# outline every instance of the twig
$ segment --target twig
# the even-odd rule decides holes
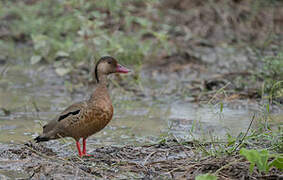
[[[61,159],[57,157],[49,156],[45,155],[42,153],[26,145],[25,146],[26,148],[41,156],[47,159],[49,159],[57,161],[59,160],[60,162]]]
[[[7,72],[9,65],[5,65],[0,73],[0,79],[2,79],[3,78],[5,73]]]
[[[216,96],[224,90],[225,90],[225,89],[229,84],[230,86],[230,82],[228,82],[228,83],[216,91],[216,92],[210,100],[209,100],[207,104],[210,104],[212,101],[213,100],[217,97]]]
[[[57,162],[59,161],[59,162],[61,161],[62,163],[62,161],[73,166],[74,167],[76,167],[75,164],[74,164],[71,162],[60,157],[50,156],[48,156],[36,150],[31,147],[30,147],[27,145],[25,145],[26,148],[32,151],[40,156],[41,156],[47,159],[53,160]]]
[[[151,156],[157,152],[158,151],[153,151],[153,152],[149,154],[146,158],[143,163],[143,166],[145,166],[147,161]]]
[[[40,112],[40,109],[39,109],[35,100],[32,100],[31,102],[34,108],[37,113]]]
[[[218,79],[227,78],[229,76],[247,76],[252,75],[252,73],[245,71],[241,72],[233,72],[225,73],[217,75],[215,75],[211,78],[207,79],[208,80],[214,80]]]
[[[188,159],[189,157],[189,156],[186,149],[185,149],[183,144],[181,143],[180,142],[174,134],[171,134],[173,137],[177,142],[178,143],[185,154]]]
[[[231,162],[221,167],[217,170],[216,170],[214,174],[216,175],[222,170],[228,167],[233,164],[238,162],[239,160],[238,158],[238,160]]]
[[[236,151],[239,146],[242,145],[243,142],[248,133],[255,118],[255,115],[257,114],[254,113],[251,121],[246,132],[243,137],[239,142],[239,144],[229,153],[231,154]]]

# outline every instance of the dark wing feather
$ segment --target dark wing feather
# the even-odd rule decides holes
[[[80,110],[75,110],[77,111],[72,111],[67,113],[60,116],[59,115],[58,122],[59,122],[64,119],[70,115],[75,115],[79,114]]]

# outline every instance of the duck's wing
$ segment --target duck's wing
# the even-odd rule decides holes
[[[66,127],[66,125],[71,124],[73,120],[76,120],[79,116],[80,113],[87,107],[87,103],[85,102],[79,102],[74,104],[73,104],[67,108],[62,112],[54,119],[44,126],[43,127],[43,134],[35,139],[38,142],[43,141],[47,141],[51,139],[54,139],[59,138],[58,135],[58,133],[64,136],[64,131],[66,131],[64,127]]]
[[[87,106],[86,102],[78,102],[80,103],[76,103],[72,105],[67,108],[61,113],[60,114],[57,118],[58,123],[59,122],[69,117],[69,116],[73,116],[79,114],[81,110],[85,108]]]

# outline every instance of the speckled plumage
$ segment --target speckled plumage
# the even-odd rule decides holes
[[[91,98],[87,101],[76,103],[70,106],[66,109],[57,117],[52,121],[45,126],[44,125],[43,132],[44,136],[48,136],[50,140],[51,139],[57,139],[63,137],[72,137],[76,140],[79,140],[81,138],[86,138],[102,129],[109,123],[112,118],[113,114],[113,107],[109,96],[106,87],[102,86],[98,86],[96,90],[95,90],[93,94],[94,98]],[[74,115],[71,114],[62,120],[58,121],[59,117],[70,112],[78,111],[79,109],[79,113]]]
[[[67,108],[54,119],[47,124],[43,128],[43,134],[35,138],[36,142],[45,141],[56,139],[64,137],[70,137],[74,138],[77,142],[78,151],[80,156],[85,155],[85,141],[88,137],[97,132],[101,130],[109,123],[112,118],[113,114],[113,108],[111,100],[108,93],[107,86],[107,80],[106,76],[112,73],[118,72],[127,74],[128,70],[117,63],[115,59],[111,57],[104,57],[100,59],[96,65],[96,78],[99,83],[97,87],[89,99],[89,100],[73,104]],[[83,138],[84,144],[84,154],[80,152],[79,146],[80,148],[79,142],[80,138]]]

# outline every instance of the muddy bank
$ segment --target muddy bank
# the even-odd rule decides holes
[[[113,178],[124,179],[122,178],[155,179],[163,178],[170,179],[193,179],[196,175],[204,173],[216,173],[221,180],[226,178],[233,179],[278,179],[282,178],[279,170],[273,169],[267,174],[260,174],[257,170],[249,175],[249,163],[241,157],[236,155],[218,158],[206,156],[197,151],[200,144],[197,142],[178,143],[174,140],[169,140],[164,143],[139,146],[132,146],[134,145],[119,147],[111,146],[99,147],[90,153],[95,156],[80,159],[76,156],[61,157],[51,150],[43,145],[35,145],[29,143],[25,145],[18,145],[14,148],[5,147],[1,152],[1,164],[0,169],[2,177],[13,178],[19,176],[22,178],[41,179],[60,178],[66,179],[75,177],[79,179],[81,178],[85,179],[100,178],[106,179]],[[208,148],[210,145],[202,144],[201,146]]]

